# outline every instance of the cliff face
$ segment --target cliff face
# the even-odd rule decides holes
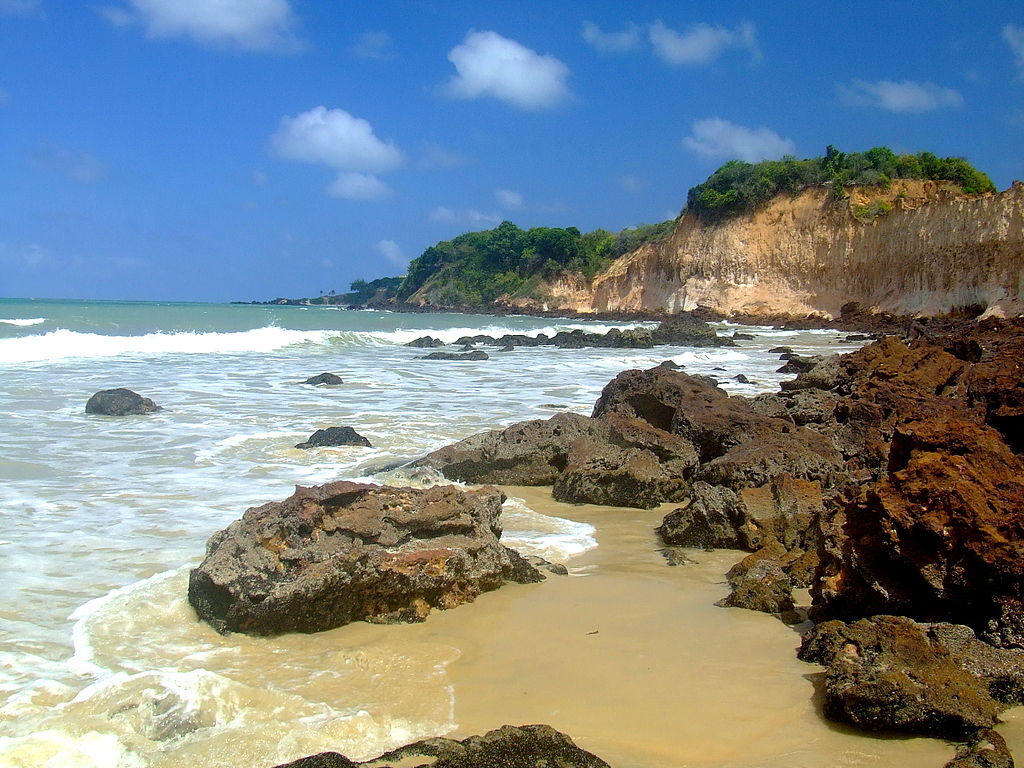
[[[754,213],[710,225],[689,214],[680,219],[671,237],[623,256],[595,280],[591,292],[552,285],[553,304],[580,311],[680,311],[705,306],[726,314],[837,314],[845,302],[858,301],[863,307],[900,314],[941,314],[976,304],[991,314],[1024,314],[1024,185],[1018,183],[998,195],[960,196],[941,182],[897,181],[888,189],[855,189],[848,201],[834,201],[828,188],[809,189],[795,196],[779,196]],[[871,204],[891,209],[867,221],[865,208]]]

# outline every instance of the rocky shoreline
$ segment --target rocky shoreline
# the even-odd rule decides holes
[[[1013,765],[994,727],[1002,710],[1024,703],[1024,340],[1024,322],[993,320],[917,322],[903,325],[903,339],[888,335],[850,355],[814,361],[777,393],[754,397],[730,396],[709,379],[662,367],[622,372],[606,386],[590,417],[566,413],[477,435],[434,452],[414,464],[470,484],[551,485],[556,500],[642,508],[677,502],[657,531],[667,547],[737,548],[750,553],[727,574],[732,592],[720,605],[764,611],[795,622],[793,587],[810,588],[812,628],[805,634],[799,658],[825,666],[820,676],[824,716],[867,730],[928,735],[963,744],[950,766]],[[449,548],[443,557],[408,557],[402,548],[436,553],[446,519],[466,516],[464,497],[429,526],[395,529],[391,507],[408,508],[411,490],[338,483],[322,489],[301,489],[283,505],[264,505],[212,540],[207,555],[216,555],[249,524],[248,543],[228,546],[218,567],[248,589],[253,610],[273,615],[272,591],[330,560],[321,544],[328,530],[347,537],[340,557],[369,579],[354,592],[373,595],[370,611],[340,610],[347,620],[419,620],[424,606],[451,607],[479,590],[455,581],[453,601],[433,584],[423,588],[424,574],[443,575],[462,555]],[[417,562],[405,571],[412,598],[394,603],[393,570],[363,556],[366,548]],[[339,579],[332,564],[333,580],[319,598],[288,585],[305,612],[311,604],[328,603],[334,614],[354,570]],[[339,520],[353,494],[378,496],[371,529]],[[205,582],[204,566],[194,572],[197,611],[223,600]],[[539,580],[540,574],[524,562],[490,582]],[[314,631],[319,625],[273,618],[272,631]],[[210,621],[223,630],[265,632],[249,622]],[[490,528],[496,546],[497,510],[469,527]],[[238,571],[252,553],[266,561],[252,572]],[[487,488],[461,495],[492,494]]]

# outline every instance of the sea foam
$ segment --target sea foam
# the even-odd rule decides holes
[[[6,324],[16,326],[23,326],[21,327],[38,325],[46,322],[46,318],[0,318],[0,324]]]

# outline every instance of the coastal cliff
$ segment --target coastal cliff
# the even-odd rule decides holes
[[[990,314],[1012,316],[1024,311],[1024,183],[997,194],[963,195],[942,181],[896,180],[887,188],[854,188],[846,200],[836,200],[829,186],[810,188],[793,195],[778,195],[754,212],[708,224],[692,213],[683,214],[669,238],[645,245],[619,259],[595,278],[588,296],[572,285],[551,284],[551,304],[579,311],[687,311],[702,305],[726,315],[838,315],[841,305],[854,300],[864,308],[904,315],[937,315],[975,307]]]

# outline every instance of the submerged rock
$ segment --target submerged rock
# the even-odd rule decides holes
[[[305,441],[294,446],[300,449],[308,449],[316,447],[347,446],[353,446],[372,447],[370,440],[357,433],[351,426],[340,426],[317,430]]]
[[[429,336],[423,336],[407,343],[404,346],[416,348],[431,348],[444,346],[444,342],[436,338]]]
[[[367,768],[400,764],[408,768],[555,768],[610,768],[607,763],[591,753],[577,747],[569,737],[546,725],[526,725],[517,727],[507,725],[480,736],[472,736],[463,740],[440,738],[425,739],[389,752],[375,759],[360,763],[354,762],[338,753],[325,753],[301,759],[276,768]]]
[[[510,580],[525,583],[543,580],[543,576],[517,553],[499,544],[502,494],[493,488],[465,491],[453,486],[436,486],[428,489],[396,488],[341,481],[321,486],[301,487],[288,499],[248,509],[242,518],[209,539],[205,561],[190,574],[188,599],[200,617],[222,633],[234,631],[257,635],[322,631],[360,620],[384,623],[422,620],[433,608],[450,609]]]
[[[481,350],[460,353],[444,352],[433,352],[421,357],[418,359],[427,360],[473,361],[490,359],[487,353]]]
[[[141,415],[163,410],[161,406],[155,404],[151,399],[144,397],[133,391],[125,388],[117,388],[97,392],[90,397],[85,406],[85,413],[110,416]]]
[[[1021,701],[1024,655],[1014,651],[996,649],[976,639],[969,627],[947,624],[919,624],[904,617],[878,616],[848,624],[835,620],[818,625],[804,638],[799,655],[802,660],[824,664],[824,711],[828,717],[869,730],[890,730],[956,739],[995,725],[999,711]]]
[[[309,378],[302,383],[316,386],[319,385],[334,386],[344,384],[342,378],[333,373],[325,372]]]

